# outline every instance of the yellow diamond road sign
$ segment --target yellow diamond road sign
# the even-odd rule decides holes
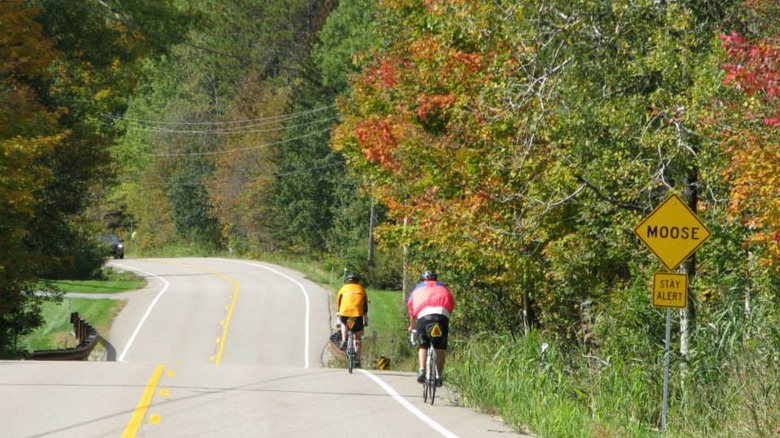
[[[695,252],[711,235],[710,231],[677,195],[671,195],[648,215],[642,221],[634,230],[636,234],[651,250],[669,270],[674,270],[687,258]]]

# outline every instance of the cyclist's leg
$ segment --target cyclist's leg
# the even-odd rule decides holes
[[[341,339],[341,343],[340,345],[342,349],[346,346],[346,342],[348,337],[347,334],[347,328],[346,321],[345,317],[341,316],[339,317],[340,323]]]
[[[360,331],[358,332],[354,332],[355,346],[356,355],[359,356],[361,351],[361,343],[363,332],[364,331]]]
[[[362,317],[351,317],[351,323],[350,330],[354,333],[356,355],[359,355],[362,335],[364,330],[363,319]]]
[[[428,349],[431,345],[431,339],[427,330],[427,323],[428,317],[424,317],[417,320],[417,329],[419,349],[418,351],[419,369],[421,370],[425,369],[425,365],[427,360],[427,353]]]

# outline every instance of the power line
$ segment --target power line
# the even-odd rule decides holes
[[[182,134],[202,134],[213,135],[236,134],[246,134],[255,133],[272,132],[324,123],[338,119],[338,116],[334,116],[294,125],[286,125],[278,127],[265,129],[246,129],[269,124],[263,123],[255,125],[248,125],[221,129],[187,130],[173,129],[139,125],[125,127],[128,130],[146,132]],[[101,123],[108,126],[116,126],[109,123]]]
[[[178,122],[163,120],[158,120],[131,118],[112,114],[101,114],[102,117],[118,121],[124,121],[136,123],[140,125],[145,124],[174,125],[211,125],[234,124],[261,122],[267,122],[267,124],[293,119],[305,115],[323,111],[337,106],[334,104],[284,115],[272,116],[254,119],[218,121],[202,122]]]
[[[193,181],[173,182],[159,181],[137,182],[132,183],[144,186],[155,186],[159,187],[170,186],[202,186],[228,184],[241,184],[258,180],[269,180],[282,178],[286,178],[292,176],[309,173],[315,171],[344,165],[343,161],[314,167],[306,168],[285,172],[276,172],[269,174],[264,174],[246,178],[234,179],[229,179],[202,181]]]
[[[232,149],[220,151],[199,152],[187,153],[163,153],[141,154],[147,156],[163,156],[167,157],[178,156],[204,156],[219,155],[237,152],[253,150],[289,143],[305,138],[331,131],[330,128],[318,131],[300,136],[276,142],[262,144],[250,147]]]

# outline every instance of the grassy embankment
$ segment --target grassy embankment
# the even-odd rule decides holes
[[[107,333],[114,319],[126,304],[125,300],[79,298],[64,298],[60,303],[45,302],[42,307],[44,324],[31,333],[21,338],[18,345],[20,349],[30,351],[74,347],[78,340],[71,335],[72,329],[69,312],[77,312],[101,334]],[[72,292],[110,294],[123,292],[137,289],[145,286],[146,280],[132,273],[115,271],[111,269],[104,269],[103,274],[104,279],[96,280],[70,281],[56,281],[52,283],[57,290],[67,293]]]
[[[450,380],[466,403],[502,417],[506,423],[519,430],[529,429],[538,436],[547,438],[626,437],[688,437],[692,438],[729,437],[780,437],[780,364],[774,358],[764,356],[755,348],[735,345],[729,360],[714,369],[701,368],[692,363],[683,374],[679,364],[672,367],[670,379],[670,403],[665,434],[659,433],[662,395],[662,353],[653,361],[622,360],[614,357],[607,362],[593,359],[574,352],[563,353],[551,345],[542,356],[540,337],[518,338],[490,335],[468,345],[456,345],[455,356],[450,363]]]

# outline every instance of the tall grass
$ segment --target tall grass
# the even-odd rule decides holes
[[[458,343],[451,364],[450,382],[456,387],[465,403],[502,416],[508,424],[520,430],[528,430],[542,437],[654,437],[659,435],[662,395],[662,351],[650,357],[617,357],[597,358],[577,349],[564,350],[553,342],[542,354],[543,339],[538,334],[516,339],[506,335],[482,334]],[[692,353],[686,362],[674,353],[670,370],[670,398],[666,437],[780,437],[780,331],[773,321],[776,310],[763,312],[759,309],[747,316],[737,304],[704,316],[692,337]]]

